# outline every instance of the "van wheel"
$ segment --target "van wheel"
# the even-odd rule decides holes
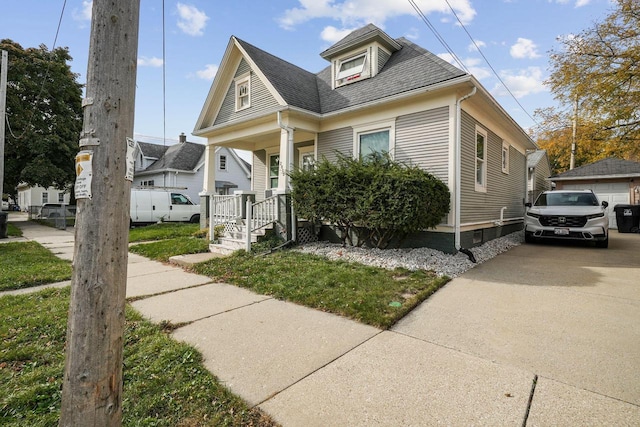
[[[198,214],[194,215],[193,215],[190,220],[190,223],[199,223],[200,221],[200,215]]]

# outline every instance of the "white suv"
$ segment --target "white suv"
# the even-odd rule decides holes
[[[526,203],[527,209],[525,217],[525,242],[530,243],[540,239],[554,239],[571,240],[594,241],[597,247],[608,248],[608,234],[609,222],[606,210],[608,204],[605,200],[600,204],[595,194],[589,190],[572,191],[568,190],[542,192],[533,205]]]

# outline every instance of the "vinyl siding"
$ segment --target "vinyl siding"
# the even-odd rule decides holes
[[[255,114],[259,111],[277,108],[279,104],[269,91],[265,85],[255,73],[251,72],[250,83],[250,107],[237,112],[235,110],[235,81],[232,81],[214,123],[216,125],[243,118]],[[242,59],[235,74],[234,79],[251,71],[249,64],[243,59]]]
[[[461,223],[491,222],[500,219],[500,211],[503,206],[507,207],[504,213],[504,218],[522,217],[524,212],[523,201],[525,194],[526,157],[511,146],[509,157],[510,165],[508,174],[503,173],[501,164],[502,140],[487,127],[479,123],[463,110],[462,125],[461,205]],[[475,191],[475,135],[476,123],[487,132],[487,192],[481,192]]]
[[[395,160],[405,163],[418,166],[437,177],[448,185],[449,141],[449,106],[398,117],[396,124],[395,147]]]
[[[216,153],[216,169],[215,176],[217,181],[228,181],[237,185],[238,187],[229,190],[231,193],[236,190],[251,190],[251,182],[241,165],[236,161],[234,156],[230,152],[228,148],[224,147],[221,147]],[[219,157],[222,155],[226,156],[226,170],[219,170]]]
[[[252,190],[256,192],[256,201],[260,201],[264,199],[264,195],[266,187],[266,150],[261,150],[253,152],[252,171]]]
[[[323,132],[318,135],[318,146],[317,148],[318,160],[325,158],[330,161],[337,161],[336,150],[346,156],[351,156],[353,153],[353,130],[351,127],[347,127],[326,132]]]
[[[390,57],[390,53],[389,55],[384,49],[380,48],[378,48],[378,69],[377,67],[378,72],[382,69]]]

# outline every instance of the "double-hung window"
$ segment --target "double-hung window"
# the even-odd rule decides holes
[[[280,154],[273,154],[268,156],[269,166],[268,171],[269,175],[268,180],[269,178],[269,188],[273,189],[278,187],[279,179],[279,162]]]
[[[509,154],[510,148],[509,144],[505,141],[503,141],[502,146],[502,172],[506,174],[510,173],[509,172]]]
[[[223,171],[227,169],[227,159],[226,155],[220,155],[219,158],[218,167],[219,165],[219,170]]]
[[[479,127],[476,127],[476,132],[475,151],[476,155],[475,168],[475,174],[476,178],[475,187],[476,191],[486,191],[486,185],[487,169],[486,165],[487,161],[487,134],[485,130]]]
[[[236,107],[236,112],[250,107],[250,75],[235,80]]]

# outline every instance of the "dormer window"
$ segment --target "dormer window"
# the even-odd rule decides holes
[[[336,87],[350,83],[370,76],[369,66],[369,56],[368,52],[362,52],[354,56],[350,56],[338,61],[336,65]]]

